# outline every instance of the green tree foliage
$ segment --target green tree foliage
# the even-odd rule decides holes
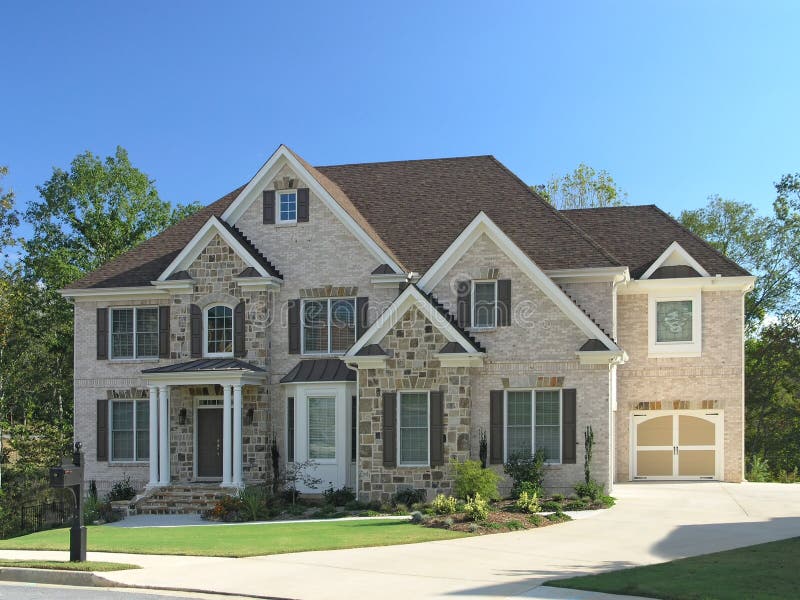
[[[705,208],[682,212],[679,218],[680,222],[724,254],[757,276],[755,289],[746,297],[746,322],[750,331],[758,327],[767,314],[780,314],[797,308],[798,294],[800,287],[800,233],[797,198],[780,200],[780,189],[779,198],[775,201],[772,215],[761,216],[752,205],[711,195]]]
[[[14,206],[15,196],[13,190],[5,191],[1,184],[3,178],[7,176],[8,172],[8,167],[0,165],[0,255],[4,258],[9,258],[4,253],[7,248],[15,243],[14,234],[14,230],[19,224],[19,215]]]
[[[593,208],[597,207],[618,206],[625,204],[627,195],[616,183],[612,176],[605,170],[598,171],[582,162],[573,172],[560,176],[552,176],[545,185],[532,186],[532,190],[559,209]]]

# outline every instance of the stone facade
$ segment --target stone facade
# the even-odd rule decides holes
[[[465,460],[470,457],[470,445],[471,417],[470,413],[471,377],[467,367],[443,367],[434,356],[448,341],[418,309],[412,307],[397,323],[379,344],[392,355],[384,369],[362,369],[360,375],[359,403],[360,435],[359,474],[360,494],[375,500],[388,500],[397,490],[409,487],[428,491],[428,496],[432,497],[437,493],[450,493],[453,485],[451,469],[447,463],[448,459]],[[445,441],[444,446],[445,465],[436,467],[403,467],[387,468],[383,466],[383,392],[414,391],[439,391],[443,392]]]

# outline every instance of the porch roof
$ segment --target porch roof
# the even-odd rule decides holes
[[[234,358],[204,358],[146,369],[141,372],[154,382],[178,385],[184,384],[225,383],[258,384],[263,382],[267,375],[266,371],[262,368],[247,362]]]
[[[296,366],[285,376],[281,379],[281,383],[301,383],[335,381],[356,381],[356,372],[348,368],[346,364],[341,360],[337,358],[335,359],[310,359],[300,360]]]

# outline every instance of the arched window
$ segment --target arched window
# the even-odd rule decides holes
[[[216,305],[206,308],[205,329],[205,354],[212,357],[233,356],[233,309],[224,305]]]

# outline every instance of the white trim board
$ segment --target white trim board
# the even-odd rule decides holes
[[[280,280],[272,276],[232,234],[224,226],[217,217],[212,215],[199,231],[192,238],[178,255],[162,273],[157,281],[161,282],[165,281],[174,273],[188,268],[194,260],[198,257],[215,235],[219,235],[237,254],[247,266],[252,267],[260,274],[262,278],[267,278],[279,284]]]
[[[485,213],[481,211],[431,267],[419,281],[419,286],[426,291],[431,291],[451,270],[457,262],[482,235],[487,235],[540,289],[590,339],[595,338],[603,342],[609,350],[620,351],[619,347],[549,278]]]
[[[649,279],[654,272],[662,266],[686,265],[691,267],[703,276],[708,277],[710,276],[709,272],[698,262],[676,241],[673,241],[652,264],[639,279],[644,280]],[[677,259],[672,257],[676,255]]]
[[[440,313],[430,303],[415,286],[409,285],[380,316],[344,355],[348,359],[360,359],[355,355],[365,346],[372,343],[378,343],[405,314],[412,306],[416,306],[427,319],[444,334],[448,341],[457,342],[466,352],[458,356],[473,355],[481,356],[485,354],[475,349],[471,343]]]
[[[285,145],[281,144],[243,189],[222,215],[223,220],[233,226],[242,216],[253,202],[257,200],[257,195],[265,187],[265,183],[273,172],[277,173],[284,161],[290,166],[297,176],[305,182],[314,193],[326,206],[363,245],[382,263],[388,264],[396,272],[401,273],[405,270],[383,250],[333,197],[315,177],[297,159]]]

